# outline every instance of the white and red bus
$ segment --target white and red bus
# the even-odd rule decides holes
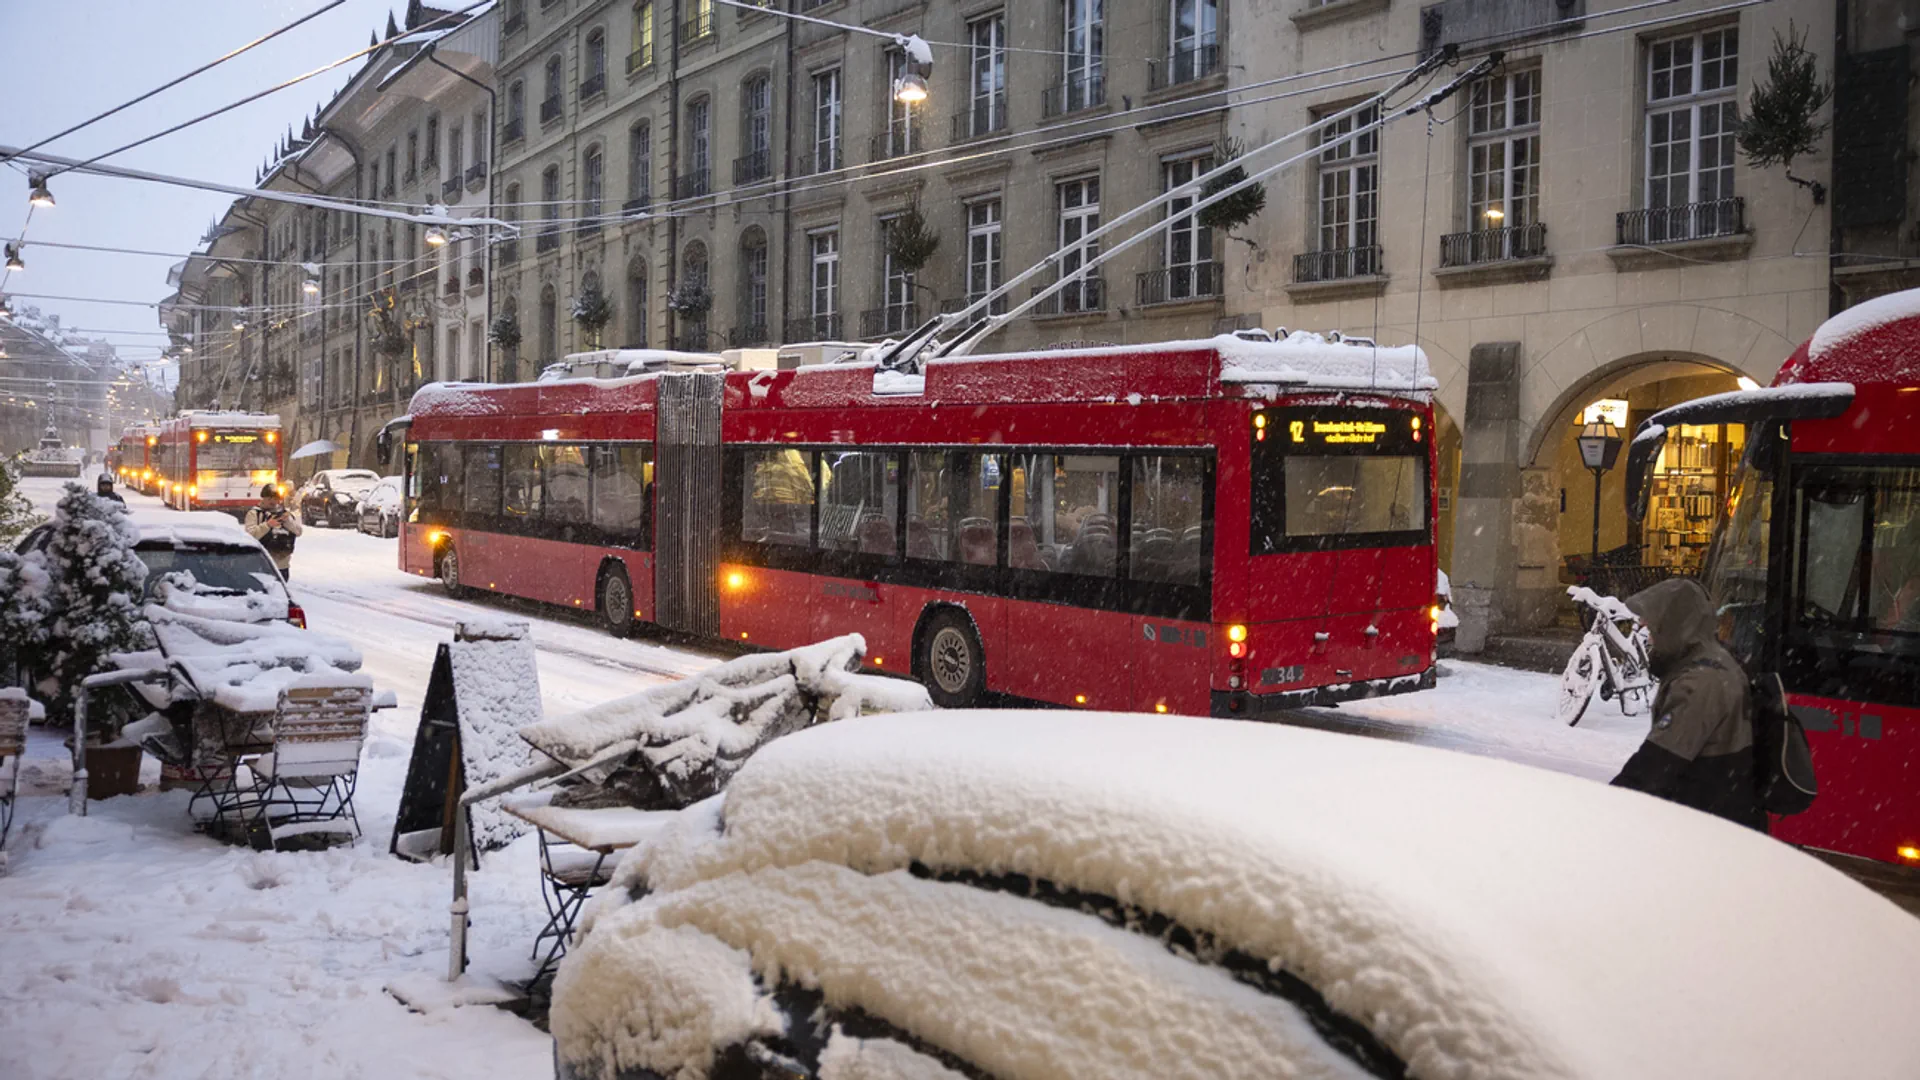
[[[636,622],[775,649],[853,630],[867,637],[870,666],[918,676],[941,704],[960,705],[991,691],[1070,706],[1238,716],[1431,686],[1436,624],[1431,381],[1419,352],[1295,334],[1284,343],[1223,338],[1208,341],[932,361],[920,377],[853,363],[784,370],[423,388],[408,416],[408,506],[399,562],[409,572],[440,577],[452,590],[483,589],[597,612],[618,633]]]
[[[125,429],[110,454],[109,469],[115,473],[122,485],[146,493],[154,490],[154,473],[150,455],[158,437],[158,426],[151,424],[135,424]]]
[[[1666,430],[1681,424],[1749,424],[1745,455],[1701,579],[1721,613],[1721,635],[1751,668],[1778,673],[1811,743],[1819,793],[1806,813],[1774,820],[1772,834],[1790,843],[1920,869],[1920,289],[1871,300],[1831,319],[1785,363],[1770,388],[1717,395],[1664,410],[1645,421],[1630,456],[1630,490],[1639,491]]]
[[[176,509],[223,511],[238,514],[259,503],[260,490],[267,484],[279,484],[283,462],[279,417],[271,414],[231,411],[189,410],[159,424],[151,454],[154,477],[152,492]]]

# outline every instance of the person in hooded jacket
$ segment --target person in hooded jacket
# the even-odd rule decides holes
[[[1742,667],[1715,637],[1716,615],[1707,593],[1692,579],[1668,579],[1624,600],[1648,629],[1650,671],[1659,680],[1649,736],[1611,783],[1673,801],[1765,832],[1768,821],[1758,799],[1754,732],[1748,701],[1748,682]]]
[[[96,488],[96,493],[98,497],[116,502],[124,505],[124,499],[115,491],[111,475],[106,472],[102,472],[97,479]]]

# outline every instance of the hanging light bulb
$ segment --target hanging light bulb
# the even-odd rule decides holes
[[[925,77],[916,72],[909,71],[894,83],[894,97],[896,101],[906,104],[916,104],[926,101],[929,96],[929,88]]]
[[[424,237],[426,244],[433,247],[444,246],[448,241],[447,233],[439,226],[430,226],[426,231]]]
[[[6,262],[6,270],[13,272],[22,272],[26,269],[20,254],[19,244],[9,244],[5,246]]]
[[[246,323],[243,310],[236,308],[234,313],[234,317],[232,323],[232,329],[236,331],[244,330]]]
[[[303,284],[303,290],[306,295],[315,296],[319,294],[320,290],[320,283],[317,278],[309,276],[305,280]]]
[[[43,173],[30,173],[29,178],[30,187],[29,198],[30,205],[42,208],[52,208],[56,205],[53,197],[48,187],[48,176]]]

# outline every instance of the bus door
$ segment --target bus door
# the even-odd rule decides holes
[[[821,573],[811,605],[809,641],[855,632],[863,634],[871,656],[883,662],[893,653],[903,671],[907,663],[906,646],[918,605],[890,602],[896,586],[878,581],[882,568],[900,564],[899,506],[902,485],[901,454],[894,452],[851,447],[823,449],[815,455],[818,514],[817,548],[822,552]]]
[[[723,376],[712,373],[669,373],[660,377],[657,408],[656,533],[655,622],[670,629],[711,637],[719,635],[719,566],[723,484],[720,433]]]

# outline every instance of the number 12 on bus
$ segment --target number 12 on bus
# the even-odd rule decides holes
[[[408,421],[403,570],[439,578],[453,594],[481,589],[594,612],[618,635],[639,624],[777,650],[856,630],[866,637],[870,667],[919,678],[941,706],[964,706],[992,693],[1079,707],[1241,716],[1432,686],[1436,626],[1431,383],[1418,352],[1315,340],[1311,343],[1211,341],[932,362],[918,380],[853,363],[774,371],[667,373],[522,385],[428,387],[415,396]]]

